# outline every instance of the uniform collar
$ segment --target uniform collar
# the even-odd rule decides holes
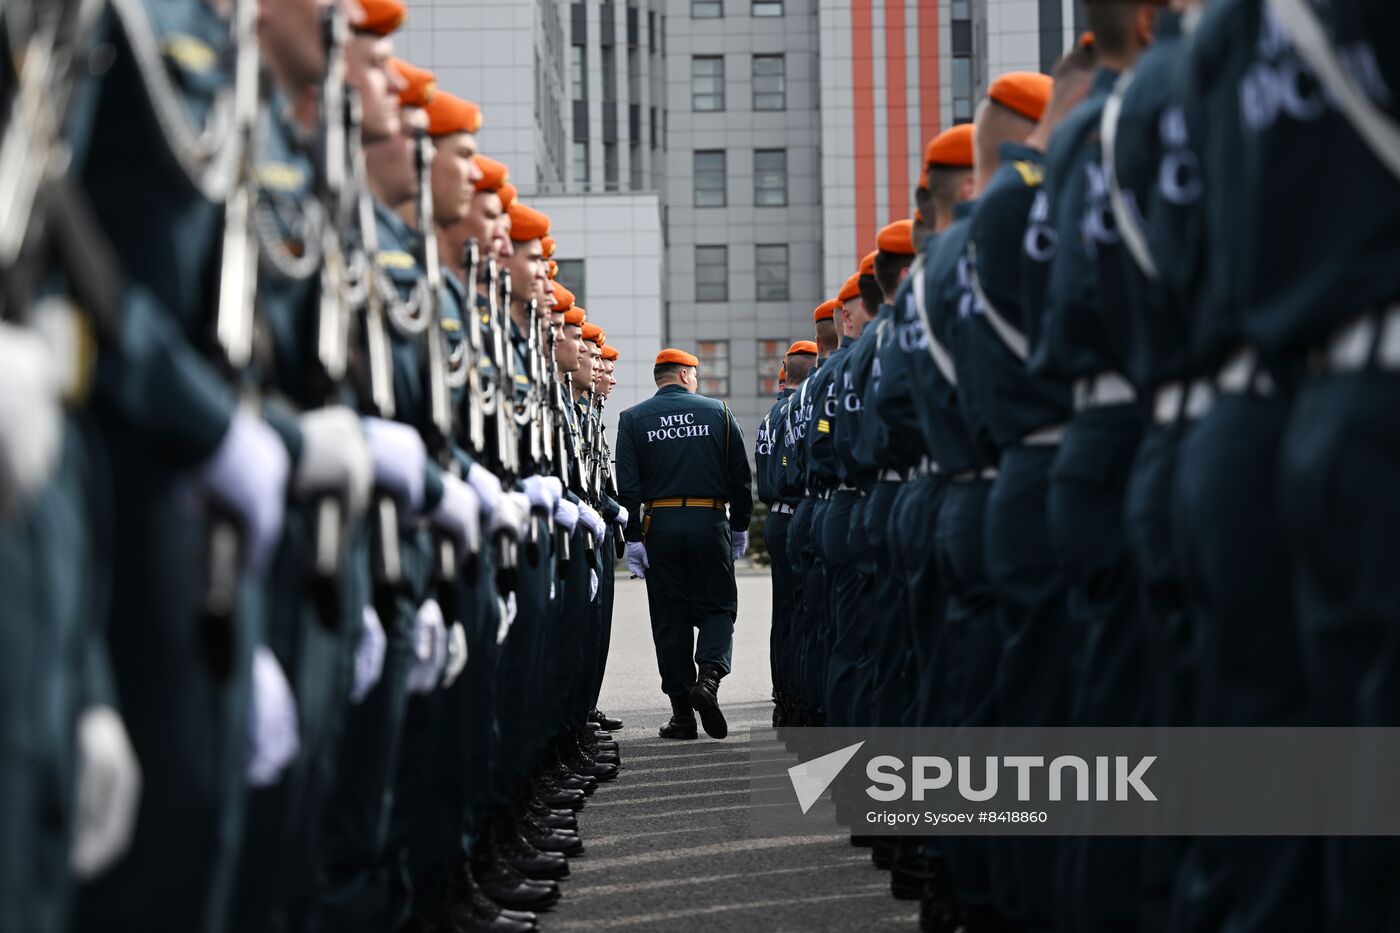
[[[1043,161],[1043,155],[1040,151],[1021,142],[1011,141],[1002,143],[999,147],[998,151],[1003,164],[1019,161],[1032,160],[1038,162]]]
[[[954,206],[954,217],[955,221],[970,217],[975,210],[977,203],[976,199],[967,201],[959,202]]]
[[[678,384],[669,384],[658,389],[655,396],[682,394],[689,394],[687,389],[683,386]]]
[[[854,343],[857,338],[853,338],[843,334],[841,334],[838,350],[840,348],[849,348]]]
[[[1106,67],[1099,67],[1094,74],[1091,94],[1106,94],[1111,91],[1120,74],[1118,70]]]

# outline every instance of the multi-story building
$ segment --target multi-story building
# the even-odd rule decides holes
[[[939,130],[971,119],[991,76],[1012,70],[1049,70],[1080,29],[1076,0],[414,0],[402,47],[408,58],[437,72],[441,86],[481,103],[488,119],[480,140],[484,150],[508,163],[523,196],[551,215],[560,245],[560,278],[581,297],[624,355],[614,412],[651,393],[650,357],[664,344],[690,348],[702,359],[702,392],[726,399],[750,429],[771,403],[782,353],[791,341],[811,334],[810,311],[844,282],[886,222],[910,216],[922,149]]]

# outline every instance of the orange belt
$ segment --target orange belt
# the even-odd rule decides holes
[[[697,508],[724,509],[727,505],[727,500],[716,498],[700,498],[679,497],[653,500],[644,504],[647,510],[674,508]]]

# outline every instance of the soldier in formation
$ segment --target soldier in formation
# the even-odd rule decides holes
[[[1400,525],[1390,490],[1400,476],[1400,276],[1400,39],[1392,9],[1374,0],[1086,0],[1087,33],[1048,74],[994,75],[971,123],[944,131],[927,145],[913,220],[893,220],[836,297],[816,308],[816,343],[785,358],[788,386],[759,426],[755,454],[773,569],[774,722],[781,726],[1177,726],[1392,725],[1400,714],[1396,643],[1400,566],[1386,536]],[[1249,930],[1392,929],[1400,921],[1383,879],[1400,857],[1390,840],[1315,838],[875,838],[858,836],[899,897],[922,900],[921,927],[929,931]]]
[[[0,905],[0,929],[19,931],[528,931],[562,895],[571,857],[584,851],[575,813],[620,768],[613,721],[596,709],[609,643],[613,564],[629,515],[620,506],[601,412],[619,355],[553,274],[549,217],[520,202],[505,166],[478,153],[483,114],[474,103],[437,89],[432,73],[393,58],[393,36],[410,11],[397,0],[61,0],[6,3],[0,13],[0,482],[0,666]]]

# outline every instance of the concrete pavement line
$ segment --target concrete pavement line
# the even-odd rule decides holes
[[[676,849],[665,852],[653,852],[611,857],[603,859],[589,860],[589,867],[606,865],[610,869],[638,865],[653,865],[656,861],[726,855],[736,851],[735,841],[717,843]],[[741,841],[744,851],[756,851],[783,848],[790,846],[830,844],[843,838],[838,834],[820,835],[767,837]],[[734,807],[726,809],[741,810],[746,807]],[[713,809],[695,812],[715,812]]]
[[[745,795],[749,793],[748,787],[732,790],[726,790],[647,797],[643,796],[630,796],[617,799],[591,803],[589,809],[620,805],[627,806],[677,801],[686,801],[700,798]]]
[[[569,899],[580,899],[585,897],[640,893],[649,890],[671,889],[679,886],[708,884],[741,879],[750,880],[788,874],[803,874],[838,869],[847,870],[854,863],[849,859],[838,862],[735,873],[685,877],[626,883],[581,886],[576,889],[570,888]],[[884,880],[876,880],[882,889],[886,886]],[[595,841],[590,840],[589,845],[595,845]]]
[[[789,908],[817,903],[849,900],[854,898],[869,897],[889,898],[887,887],[882,885],[880,889],[866,892],[851,892],[839,894],[810,896],[803,898],[798,906],[788,899],[774,899],[732,904],[718,904],[680,910],[664,911],[609,920],[609,927],[627,927],[653,924],[732,912],[780,907]],[[597,928],[593,921],[563,921],[556,924],[550,923],[551,929],[564,930],[580,929],[589,930]]]

